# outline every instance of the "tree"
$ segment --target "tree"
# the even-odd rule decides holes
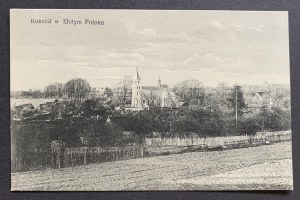
[[[111,88],[106,87],[103,94],[107,96],[105,97],[112,97],[113,96],[113,92]]]
[[[62,104],[61,113],[63,116],[64,117],[75,115],[79,113],[79,102],[73,101],[75,100],[71,100],[69,101],[63,101]]]
[[[23,97],[23,98],[25,97],[40,98],[44,95],[43,94],[40,90],[33,90],[29,89],[28,91],[23,91],[25,90],[18,92],[20,91],[13,91],[11,92],[11,96],[16,98]]]
[[[241,86],[236,85],[231,91],[229,95],[229,98],[227,99],[231,106],[231,107],[235,109],[235,114],[236,122],[237,124],[237,118],[242,116],[243,114],[243,109],[246,108],[246,104],[245,103],[243,91]]]
[[[233,113],[234,109],[231,105],[232,104],[228,101],[228,97],[230,93],[231,95],[231,90],[224,81],[223,83],[219,83],[217,88],[212,89],[206,96],[205,94],[205,101],[208,105],[209,104],[212,115],[217,115],[221,119],[217,121],[220,123],[220,127],[222,127],[222,132],[226,134],[228,134],[232,133],[232,129],[231,128],[234,121],[234,117]]]
[[[255,122],[255,124],[259,127],[260,131],[278,131],[287,130],[291,128],[291,118],[290,111],[284,111],[282,108],[278,107],[272,107],[271,109],[260,111],[257,115],[253,116],[253,118]]]
[[[39,90],[36,90],[32,91],[32,97],[35,98],[41,98],[42,96],[42,92]]]
[[[84,101],[83,101],[81,105],[80,110],[81,111],[87,116],[98,115],[102,116],[106,114],[106,110],[105,107],[96,100],[94,99],[88,99]]]
[[[105,127],[104,135],[103,140],[105,141],[104,145],[107,146],[120,146],[125,145],[123,136],[122,132],[122,128],[116,124],[107,124]]]
[[[248,118],[243,117],[241,118],[237,127],[237,133],[241,134],[254,135],[259,131],[262,130],[261,127],[264,123],[263,121],[259,121],[263,124],[259,124],[257,116],[253,117],[246,117]],[[261,119],[262,118],[258,119],[261,120]]]
[[[65,90],[66,94],[68,97],[69,98],[81,101],[82,100],[91,92],[91,88],[89,84],[86,80],[78,78],[68,81],[65,85]]]
[[[62,97],[63,95],[64,90],[63,85],[62,83],[53,83],[46,86],[45,90],[44,94],[45,92],[45,97],[55,98],[58,97]]]
[[[126,103],[126,99],[130,93],[131,88],[133,81],[131,77],[132,76],[126,76],[118,83],[117,87],[114,90],[114,92],[116,95],[120,104],[125,105]]]
[[[194,79],[190,79],[192,80],[186,80],[174,86],[174,90],[175,94],[179,97],[181,101],[189,101],[192,99],[201,99],[203,98],[205,93],[204,90],[202,82],[199,81]]]

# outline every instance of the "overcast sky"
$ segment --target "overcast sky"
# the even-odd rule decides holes
[[[220,82],[244,84],[280,83],[289,83],[288,12],[204,11],[172,11],[120,10],[12,10],[11,15],[11,35],[11,90],[34,89],[42,89],[48,84],[54,82],[64,82],[77,77],[86,79],[94,87],[113,87],[124,75],[132,75],[138,66],[143,85],[156,85],[159,75],[163,84],[173,85],[186,79],[197,79],[207,86],[215,86]],[[63,19],[84,20],[104,20],[105,26],[53,24],[30,24],[31,19],[51,19]]]

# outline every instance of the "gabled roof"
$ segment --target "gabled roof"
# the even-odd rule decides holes
[[[258,96],[260,98],[264,98],[266,95],[266,93],[264,92],[257,92],[253,95],[256,96]]]
[[[143,86],[141,92],[141,96],[144,98],[155,98],[155,97],[159,99],[161,98],[163,93],[168,98],[172,99],[173,101],[177,101],[176,95],[175,94],[172,89],[168,88],[161,87],[155,86]]]

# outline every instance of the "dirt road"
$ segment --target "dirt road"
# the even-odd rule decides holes
[[[254,147],[222,151],[206,152],[197,152],[137,159],[96,164],[71,168],[66,168],[57,170],[45,170],[17,173],[12,173],[12,191],[18,191],[48,190],[53,191],[72,191],[135,190],[219,190],[238,189],[236,190],[257,189],[271,189],[275,187],[278,189],[292,189],[292,183],[291,142],[285,142],[266,146]]]

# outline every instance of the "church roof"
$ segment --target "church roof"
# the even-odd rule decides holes
[[[157,98],[158,99],[164,98],[168,98],[172,100],[173,101],[177,101],[176,95],[175,94],[172,89],[168,88],[168,86],[161,86],[161,81],[159,76],[159,81],[158,86],[142,86],[141,91],[141,96],[142,98],[151,99]],[[140,76],[139,75],[138,68],[135,73],[133,79],[136,80],[141,80]]]
[[[142,89],[149,90],[158,90],[163,89],[161,87],[157,86],[142,86]]]
[[[172,89],[163,87],[155,86],[142,86],[141,94],[142,98],[155,98],[161,99],[163,92],[165,97],[166,95],[166,98],[170,98],[174,101],[178,101],[177,100],[176,96]]]

